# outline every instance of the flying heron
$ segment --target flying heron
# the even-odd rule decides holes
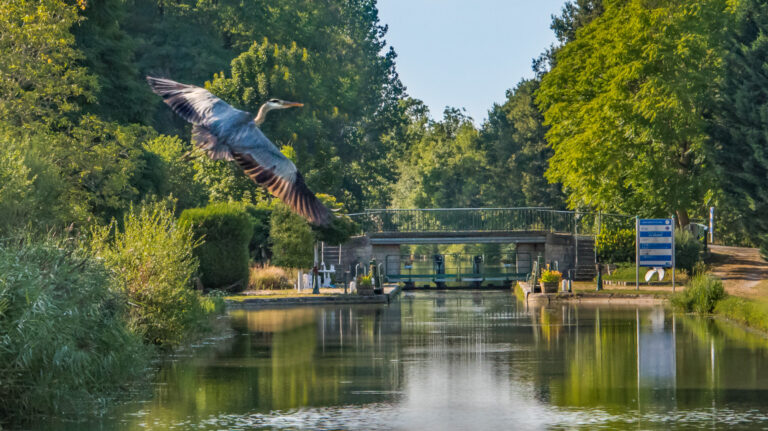
[[[236,109],[204,89],[196,86],[183,84],[167,79],[147,77],[148,82],[154,92],[163,98],[165,103],[184,119],[193,124],[193,140],[197,146],[205,151],[211,159],[235,161],[251,179],[287,204],[291,209],[304,217],[316,226],[327,226],[331,219],[331,214],[306,185],[303,177],[294,164],[280,152],[278,148],[262,133],[259,127],[264,121],[267,113],[272,110],[304,106],[300,103],[271,99],[261,106],[255,119],[251,113]]]

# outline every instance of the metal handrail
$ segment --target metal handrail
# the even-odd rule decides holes
[[[443,208],[421,209],[373,209],[349,215],[361,226],[363,233],[397,233],[434,232],[533,231],[539,231],[586,235],[596,235],[600,230],[601,224],[620,225],[628,228],[634,226],[634,217],[621,215],[574,211],[556,210],[546,207],[519,207],[517,208]]]

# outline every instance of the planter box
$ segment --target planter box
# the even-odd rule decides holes
[[[540,281],[540,285],[542,293],[557,293],[558,291],[559,283],[557,282],[546,282]]]
[[[374,294],[374,290],[373,286],[357,286],[357,293],[358,295],[367,296],[371,296]]]

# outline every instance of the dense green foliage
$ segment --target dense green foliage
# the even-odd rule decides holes
[[[271,257],[270,236],[269,238],[270,226],[271,209],[262,208],[252,205],[246,205],[245,210],[250,218],[253,229],[253,234],[249,243],[249,250],[251,259],[259,262],[263,262]]]
[[[125,299],[111,288],[110,274],[103,264],[87,253],[59,242],[0,241],[0,355],[0,423],[25,419],[34,414],[80,414],[92,412],[102,407],[101,403],[126,382],[143,374],[148,356],[140,337],[132,332],[123,316],[128,311]]]
[[[176,346],[197,332],[199,323],[205,320],[200,317],[211,310],[207,299],[203,299],[191,286],[191,278],[197,270],[198,262],[192,250],[197,245],[190,227],[175,222],[172,211],[162,202],[149,205],[130,212],[124,217],[122,230],[117,230],[117,223],[95,229],[93,233],[93,247],[98,254],[113,271],[116,283],[125,294],[130,304],[130,321],[136,332],[142,334],[147,342],[168,347]]]
[[[722,300],[726,295],[722,282],[718,279],[708,275],[699,275],[690,279],[689,283],[683,291],[672,296],[671,301],[674,307],[687,312],[708,313],[712,313],[720,300]]]
[[[188,226],[201,244],[196,248],[194,253],[200,262],[201,281],[206,288],[217,289],[225,288],[229,290],[242,289],[248,280],[249,256],[249,248],[253,235],[253,226],[250,217],[243,204],[229,203],[220,203],[201,208],[189,209],[182,212],[179,221],[182,226]]]
[[[683,226],[688,223],[688,213],[702,204],[707,194],[712,169],[705,169],[706,122],[705,118],[722,75],[721,44],[729,17],[725,0],[708,0],[692,5],[687,1],[666,1],[652,4],[644,0],[605,2],[605,13],[575,33],[577,37],[556,54],[556,65],[544,76],[538,98],[547,122],[551,127],[547,137],[554,150],[548,174],[551,180],[562,182],[570,191],[569,202],[572,207],[587,206],[603,210],[614,210],[647,215],[677,213]]]
[[[272,263],[277,266],[293,268],[311,268],[313,264],[313,250],[314,236],[310,227],[303,218],[294,213],[284,204],[278,202],[273,210],[270,222],[270,237],[272,241]]]
[[[749,231],[754,242],[760,246],[764,255],[768,255],[768,219],[765,215],[768,210],[768,188],[765,183],[768,176],[768,157],[765,152],[768,147],[768,76],[765,71],[768,64],[768,4],[762,1],[745,0],[737,10],[738,18],[733,37],[728,44],[728,52],[725,58],[725,76],[716,113],[712,122],[713,135],[717,144],[713,150],[715,162],[719,170],[724,195],[722,201],[732,207],[740,218],[737,222],[739,228]]]
[[[703,244],[692,234],[689,231],[677,229],[675,233],[675,263],[677,268],[687,271],[688,273],[692,275],[696,264],[702,260],[702,254],[704,250]]]
[[[636,251],[636,234],[634,229],[603,229],[595,239],[595,245],[598,261],[602,263],[617,263],[634,262]]]

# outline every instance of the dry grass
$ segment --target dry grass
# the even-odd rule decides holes
[[[255,266],[250,269],[249,281],[248,286],[249,290],[276,290],[293,289],[293,282],[290,272],[282,268],[273,266],[269,266],[261,267]]]

